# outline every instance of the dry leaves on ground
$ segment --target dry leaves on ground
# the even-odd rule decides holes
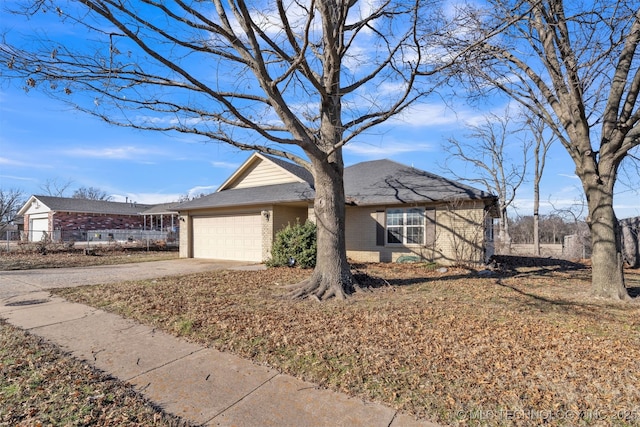
[[[43,340],[0,321],[0,403],[0,426],[90,426],[187,426],[186,422],[176,417],[168,415],[133,391],[131,387],[74,359]]]
[[[374,264],[357,266],[358,272],[377,279],[370,282],[386,285],[357,293],[345,302],[335,301],[320,303],[283,299],[284,286],[304,279],[310,272],[285,268],[262,271],[226,271],[112,285],[60,290],[65,297],[111,310],[221,350],[230,351],[332,389],[389,405],[420,417],[455,425],[640,425],[640,306],[635,303],[611,303],[589,299],[589,269],[568,270],[557,266],[513,269],[502,276],[480,277],[474,271],[449,269],[445,274],[421,265]]]
[[[43,254],[32,251],[21,251],[15,250],[11,252],[0,251],[0,271],[21,270],[48,268],[83,267],[97,265],[108,265],[174,259],[178,258],[178,251],[147,251],[138,249],[132,250],[111,250],[107,247],[94,251],[91,255],[86,255],[82,249],[58,251],[53,251]]]

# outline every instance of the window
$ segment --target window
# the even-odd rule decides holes
[[[386,218],[387,244],[410,245],[423,245],[425,241],[425,217],[423,208],[411,208],[407,209],[388,209]]]
[[[493,218],[487,213],[485,213],[486,217],[485,218],[485,240],[489,242],[493,242],[494,240],[494,233]]]

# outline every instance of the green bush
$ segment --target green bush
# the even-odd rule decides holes
[[[267,263],[268,267],[285,266],[297,266],[303,268],[310,268],[315,267],[316,262],[317,244],[317,233],[315,223],[307,220],[304,224],[296,223],[293,227],[290,223],[283,229],[276,234],[272,249],[272,258]]]

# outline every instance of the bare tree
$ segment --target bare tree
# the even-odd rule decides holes
[[[0,188],[0,225],[8,224],[15,220],[18,212],[22,206],[27,201],[23,191],[19,189],[6,189]]]
[[[540,184],[544,170],[548,151],[555,140],[552,133],[550,137],[544,133],[546,128],[544,121],[539,118],[526,119],[526,124],[533,136],[534,169],[533,174],[534,195],[533,208],[533,233],[534,255],[540,256],[540,235],[539,226],[540,218],[539,214],[540,198]]]
[[[279,0],[254,5],[243,0],[200,2],[85,0],[64,3],[54,0],[24,0],[22,12],[29,16],[46,12],[59,17],[68,25],[86,26],[87,43],[80,44],[39,38],[35,43],[14,33],[5,34],[5,41],[0,47],[0,57],[5,77],[21,81],[25,89],[37,88],[62,98],[81,110],[97,116],[112,124],[140,129],[200,135],[204,138],[289,159],[313,172],[315,190],[314,213],[318,227],[318,262],[312,276],[293,293],[296,297],[342,298],[356,289],[346,257],[344,225],[345,206],[342,148],[361,134],[401,112],[434,88],[432,84],[416,85],[417,75],[425,80],[447,64],[431,55],[428,43],[453,33],[457,21],[442,26],[434,2],[422,0],[410,2],[395,0],[372,3],[336,0],[298,2]]]
[[[114,198],[110,195],[109,195],[104,191],[98,188],[92,187],[80,187],[73,192],[72,198],[81,199],[93,200],[104,201],[110,201]]]
[[[56,197],[65,197],[65,193],[74,182],[70,180],[66,181],[62,181],[57,178],[53,179],[48,179],[39,187],[45,192],[44,196],[45,195]]]
[[[613,206],[614,190],[621,164],[630,151],[640,144],[640,112],[638,98],[640,87],[639,53],[640,33],[640,11],[636,0],[596,0],[586,3],[566,2],[562,0],[538,0],[534,1],[488,0],[489,7],[478,11],[475,31],[468,31],[452,43],[458,49],[476,41],[483,28],[492,28],[495,22],[518,19],[509,32],[485,42],[466,57],[464,71],[480,94],[486,93],[488,89],[498,90],[515,100],[545,122],[573,159],[576,174],[580,178],[588,206],[587,222],[590,228],[592,241],[592,289],[595,296],[616,299],[629,298],[625,285],[619,230]]]
[[[488,114],[481,125],[467,125],[470,132],[463,141],[454,138],[450,138],[444,148],[449,154],[446,162],[445,169],[459,180],[479,185],[498,196],[499,217],[498,248],[502,253],[509,253],[511,241],[509,230],[508,208],[513,204],[517,190],[524,181],[526,170],[528,153],[531,143],[526,141],[518,143],[516,149],[522,156],[522,160],[512,161],[509,152],[513,148],[514,130],[510,128],[511,124],[509,109],[505,109],[505,115]],[[460,174],[460,169],[454,165],[457,160],[471,166],[471,171]]]
[[[637,183],[640,182],[640,145],[632,150],[631,149],[625,159],[625,162],[621,164],[620,169],[620,179],[619,179],[622,189],[617,191],[621,194],[626,193],[632,194],[638,199],[640,199],[640,188]],[[640,206],[636,206],[636,215],[640,215]]]

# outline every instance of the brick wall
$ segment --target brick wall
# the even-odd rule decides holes
[[[76,230],[94,230],[117,229],[141,229],[144,224],[144,220],[143,216],[133,215],[118,215],[96,214],[80,213],[56,212],[53,218],[53,229],[65,231]]]
[[[403,255],[412,255],[443,264],[480,264],[484,262],[485,226],[485,216],[484,205],[480,203],[466,202],[454,206],[438,205],[435,210],[436,214],[435,243],[427,246],[377,246],[376,231],[376,212],[384,208],[369,208],[347,207],[346,224],[347,256],[356,261],[371,262],[394,262]]]

